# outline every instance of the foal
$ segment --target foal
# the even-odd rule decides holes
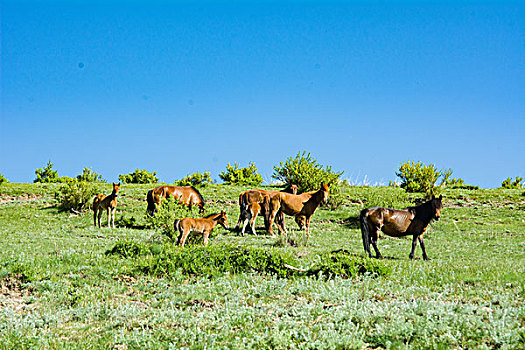
[[[183,219],[179,220],[175,220],[174,225],[175,231],[179,231],[180,234],[176,243],[184,246],[186,240],[190,232],[194,232],[203,234],[204,246],[208,246],[208,238],[213,229],[217,224],[221,224],[225,229],[229,229],[226,213],[222,210],[221,213],[211,214],[205,217],[196,219],[191,218],[187,217]]]
[[[113,223],[113,228],[115,228],[115,215],[117,204],[117,197],[119,192],[120,186],[120,182],[117,184],[113,183],[113,189],[111,194],[107,196],[100,194],[95,196],[93,200],[94,221],[94,225],[97,226],[97,215],[98,217],[98,227],[101,228],[101,217],[104,210],[108,211],[107,212],[108,218],[108,227],[111,228],[111,220]]]
[[[251,228],[253,235],[257,235],[256,231],[255,230],[255,224],[256,218],[259,214],[261,210],[261,205],[257,202],[254,202],[250,203],[244,208],[243,209],[245,212],[241,214],[241,215],[243,219],[243,226],[241,232],[242,236],[244,236],[245,230],[248,223],[250,223]]]

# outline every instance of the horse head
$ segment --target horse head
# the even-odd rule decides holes
[[[113,195],[116,196],[117,196],[119,192],[120,186],[121,185],[120,182],[118,184],[114,183],[112,183],[113,187]]]
[[[326,204],[328,202],[329,190],[329,185],[324,183],[322,183],[321,186],[320,191],[324,192],[323,193],[323,202]]]
[[[438,220],[439,220],[442,208],[442,195],[439,196],[439,198],[437,198],[433,195],[431,200],[432,204],[433,215],[433,219]]]
[[[226,212],[222,211],[221,212],[217,219],[218,224],[219,224],[225,228],[225,229],[229,230],[228,220],[227,219]]]

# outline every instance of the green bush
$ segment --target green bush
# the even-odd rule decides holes
[[[3,183],[7,183],[9,182],[1,173],[0,175],[0,185]]]
[[[173,226],[175,219],[181,219],[188,216],[188,207],[176,200],[171,196],[170,197],[162,199],[161,203],[157,207],[157,211],[154,216],[147,216],[147,220],[148,226],[152,227],[158,230],[164,234],[171,238],[177,237],[178,234],[175,231]]]
[[[378,276],[385,276],[391,273],[391,269],[376,259],[368,259],[356,254],[351,253],[346,250],[338,250],[320,255],[317,263],[307,271],[307,275],[318,275],[322,274],[325,277],[330,278],[335,276],[339,276],[343,278],[353,278],[359,275],[368,274]]]
[[[151,173],[145,170],[141,170],[137,169],[135,171],[126,175],[120,174],[119,176],[119,180],[124,183],[130,183],[143,184],[156,183],[158,182],[158,178],[156,176],[156,172]]]
[[[213,181],[211,177],[210,172],[207,171],[203,173],[197,172],[192,174],[188,174],[185,178],[174,182],[176,186],[188,186],[201,187],[205,187],[209,184],[213,183]]]
[[[62,181],[58,175],[58,172],[52,169],[54,165],[50,160],[49,160],[47,164],[44,168],[39,168],[35,170],[36,178],[33,183],[54,183]]]
[[[504,180],[501,185],[501,188],[506,189],[520,189],[524,188],[523,179],[522,177],[518,176],[517,176],[514,181],[510,177]]]
[[[331,195],[336,192],[339,185],[339,178],[344,172],[334,172],[330,166],[326,166],[324,170],[322,165],[318,164],[315,158],[311,157],[310,153],[302,152],[303,153],[298,153],[295,158],[288,157],[285,162],[273,167],[274,171],[272,177],[277,180],[281,181],[288,184],[292,183],[297,185],[299,192],[305,192],[319,189],[321,184],[324,183],[330,185],[330,189]]]
[[[93,197],[96,193],[96,190],[91,183],[75,180],[77,179],[72,179],[61,186],[57,192],[55,192],[55,198],[58,202],[58,209],[65,211],[74,211],[81,212],[84,210],[92,207],[92,201]]]
[[[434,164],[426,165],[419,161],[416,163],[412,161],[408,161],[400,165],[399,170],[396,174],[401,180],[401,185],[399,186],[409,192],[423,192],[427,198],[440,192],[440,188],[435,185],[438,179],[446,173],[451,174],[451,171],[442,172],[438,171]]]
[[[254,186],[260,185],[263,181],[262,176],[257,173],[257,168],[253,162],[249,162],[249,167],[245,168],[239,168],[239,165],[235,162],[233,166],[229,163],[226,167],[226,171],[220,173],[219,176],[226,184],[232,184]]]
[[[102,178],[103,177],[92,170],[92,169],[85,167],[82,174],[77,175],[76,179],[79,181],[90,182],[107,182]]]

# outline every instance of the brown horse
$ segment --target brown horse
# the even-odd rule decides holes
[[[322,201],[326,203],[329,195],[329,185],[325,184],[322,184],[319,190],[308,192],[298,195],[279,192],[270,196],[270,207],[269,228],[268,233],[274,237],[272,225],[279,210],[280,210],[285,214],[296,217],[296,221],[300,227],[303,219],[299,218],[303,216],[306,222],[306,231],[308,238],[310,235],[309,230],[311,217]],[[285,231],[278,222],[276,222],[279,230],[281,232]]]
[[[424,260],[429,260],[425,250],[423,235],[428,225],[432,219],[439,220],[442,208],[442,195],[437,199],[434,195],[431,200],[424,203],[418,206],[408,208],[403,210],[399,210],[380,207],[375,207],[363,209],[360,215],[360,224],[365,252],[371,257],[370,244],[371,243],[376,253],[376,258],[382,258],[377,246],[377,241],[380,230],[391,237],[400,237],[409,235],[413,235],[412,244],[412,248],[408,258],[413,259],[416,246],[418,239],[422,250],[422,255]]]
[[[179,220],[175,220],[174,225],[175,230],[180,232],[177,242],[177,244],[184,246],[186,240],[190,232],[194,232],[203,234],[204,246],[208,246],[208,238],[214,227],[218,224],[222,225],[225,229],[229,229],[226,213],[223,210],[219,213],[211,214],[205,217],[196,219],[187,217],[183,219]]]
[[[168,198],[171,196],[180,203],[185,204],[191,210],[193,205],[199,206],[199,213],[201,214],[205,212],[205,202],[199,191],[192,186],[159,186],[147,192],[147,204],[148,202],[147,210],[148,214],[154,216],[158,206],[163,198]]]
[[[242,222],[246,221],[247,206],[251,203],[259,203],[261,207],[260,211],[264,218],[265,226],[266,230],[268,230],[269,216],[270,212],[269,208],[269,204],[270,200],[269,196],[276,193],[281,192],[296,194],[298,189],[298,186],[294,184],[289,184],[286,188],[280,191],[274,191],[258,189],[251,189],[244,192],[239,195],[239,202],[240,212],[238,221],[236,226],[234,230],[238,231]],[[277,221],[284,227],[284,214],[279,213],[277,217]]]
[[[107,210],[108,220],[108,227],[111,227],[111,221],[113,224],[113,228],[115,228],[115,215],[117,204],[117,199],[120,187],[120,182],[117,184],[113,183],[113,189],[111,194],[107,196],[100,194],[95,196],[93,200],[94,221],[94,225],[97,226],[97,216],[98,218],[98,227],[101,228],[101,217],[104,210]]]

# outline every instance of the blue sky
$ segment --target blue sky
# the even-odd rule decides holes
[[[171,182],[195,171],[210,171],[215,179],[230,161],[245,166],[253,160],[266,181],[271,181],[273,166],[305,149],[322,164],[331,166],[353,182],[389,183],[401,163],[410,159],[454,170],[454,176],[485,188],[497,188],[506,177],[525,176],[525,3],[517,1],[445,1],[361,2],[282,1],[253,2],[203,1],[1,1],[1,40],[0,173],[13,182],[33,182],[35,170],[51,160],[61,176],[75,176],[88,166],[111,182],[137,168],[157,171],[161,181]]]

